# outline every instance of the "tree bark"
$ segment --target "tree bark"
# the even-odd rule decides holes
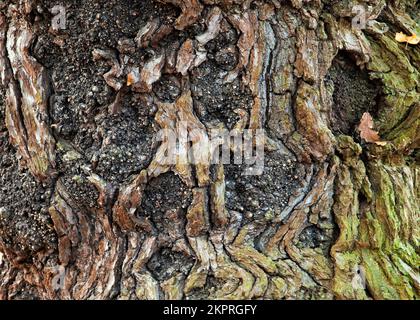
[[[420,34],[420,6],[413,0],[284,1],[220,0],[82,0],[78,0],[0,1],[0,181],[0,299],[418,299],[420,295],[419,254],[419,182],[420,110],[419,87],[420,45],[396,42],[395,33]],[[168,140],[158,138],[159,129],[175,130],[184,122],[189,133],[199,132],[191,143],[200,151],[201,132],[221,128],[240,133],[247,129],[264,129],[264,170],[262,176],[245,176],[246,164],[161,163]],[[365,111],[372,115],[381,141],[364,141],[357,128]]]

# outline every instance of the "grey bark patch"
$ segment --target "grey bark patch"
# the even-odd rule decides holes
[[[240,118],[234,111],[237,109],[250,110],[252,105],[253,99],[249,89],[247,88],[242,88],[239,79],[237,79],[231,83],[223,83],[223,80],[226,75],[226,71],[211,58],[197,68],[192,71],[192,92],[194,100],[194,105],[195,111],[202,122],[219,121],[223,123],[229,130],[235,125]]]
[[[300,243],[299,241],[298,247],[310,248],[314,249],[315,248],[320,248],[325,249],[329,247],[332,243],[332,238],[323,230],[318,227],[313,225],[313,226],[308,227],[303,230],[299,237]]]
[[[180,83],[176,77],[168,75],[165,75],[161,77],[161,79],[154,85],[153,89],[155,93],[159,100],[163,102],[170,103],[174,103],[181,93]]]
[[[147,167],[153,154],[152,146],[155,133],[152,124],[152,118],[148,115],[149,107],[140,105],[136,106],[134,98],[126,100],[127,106],[117,115],[109,115],[97,124],[97,132],[100,136],[101,146],[99,150],[98,162],[96,168],[96,172],[108,181],[121,183],[128,180],[130,176]]]
[[[54,249],[57,245],[57,238],[48,211],[52,190],[49,186],[43,186],[34,179],[28,171],[19,169],[15,152],[7,143],[7,136],[0,136],[0,144],[2,151],[0,154],[0,239],[8,248],[12,250],[21,258],[28,258],[33,254],[41,250]]]
[[[184,274],[186,276],[191,268],[194,262],[192,258],[184,255],[180,253],[174,252],[167,248],[164,248],[158,252],[154,255],[152,257],[148,263],[147,267],[152,273],[154,277],[160,281],[166,280],[180,273]]]
[[[301,178],[301,170],[295,161],[276,152],[265,153],[264,171],[262,175],[258,176],[249,176],[243,175],[246,166],[231,164],[226,166],[226,205],[228,209],[237,211],[245,214],[244,222],[249,221],[265,219],[269,220],[279,216],[282,210],[287,206],[289,199],[298,185]]]
[[[146,186],[142,201],[141,206],[138,210],[138,215],[150,217],[153,222],[159,231],[163,232],[167,232],[174,227],[164,219],[164,214],[171,210],[179,211],[185,214],[187,208],[190,204],[192,199],[192,194],[189,188],[182,182],[180,178],[171,173],[165,173],[156,178],[152,179]],[[167,226],[169,230],[166,229]]]

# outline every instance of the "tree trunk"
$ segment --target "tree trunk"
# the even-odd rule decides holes
[[[420,45],[396,42],[395,33],[420,34],[420,5],[413,0],[348,0],[344,1],[296,0],[136,0],[8,0],[0,2],[0,183],[0,299],[415,299],[420,297],[419,253],[419,182],[420,110],[419,87]],[[264,169],[261,175],[244,175],[250,164],[185,162],[178,156],[173,163],[161,162],[170,141],[157,135],[163,129],[176,133],[183,124],[192,138],[193,157],[207,155],[203,150],[204,132],[219,128],[239,135],[249,129],[264,129]],[[374,123],[364,131],[357,128],[363,116],[373,115]],[[238,151],[229,139],[228,152]],[[251,141],[255,150],[260,141],[256,138]]]

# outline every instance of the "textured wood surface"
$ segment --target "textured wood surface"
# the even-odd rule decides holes
[[[396,42],[395,33],[420,34],[420,7],[414,0],[388,1],[217,0],[95,1],[19,1],[0,1],[0,181],[0,299],[414,299],[420,296],[419,254],[420,172],[419,162],[420,124],[419,74],[420,46]],[[188,132],[198,132],[192,145],[201,156],[202,133],[220,127],[229,130],[264,129],[265,167],[262,176],[241,176],[245,166],[182,163],[161,164],[168,141],[155,138],[160,129],[174,130],[186,121]],[[383,144],[369,143],[360,138],[357,127],[364,112],[370,112]],[[57,4],[65,5],[67,29],[55,30],[50,26],[54,15],[50,10]],[[366,26],[354,27],[354,6],[365,7]]]

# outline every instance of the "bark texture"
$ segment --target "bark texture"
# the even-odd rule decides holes
[[[420,136],[420,111],[419,86],[420,46],[399,43],[394,39],[397,32],[420,35],[420,6],[415,0],[324,0],[154,0],[61,0],[0,1],[0,299],[416,299],[420,298],[419,251],[420,175],[419,158]],[[187,120],[188,131],[224,128],[240,133],[245,129],[265,129],[265,172],[259,177],[242,175],[246,165],[160,164],[168,141],[157,141],[159,129],[174,129]],[[363,142],[356,128],[364,112],[371,113],[383,144]],[[66,29],[56,30],[51,25],[54,5],[66,7]],[[364,5],[368,23],[364,29],[351,27],[356,5]],[[191,144],[200,155],[200,134]]]

